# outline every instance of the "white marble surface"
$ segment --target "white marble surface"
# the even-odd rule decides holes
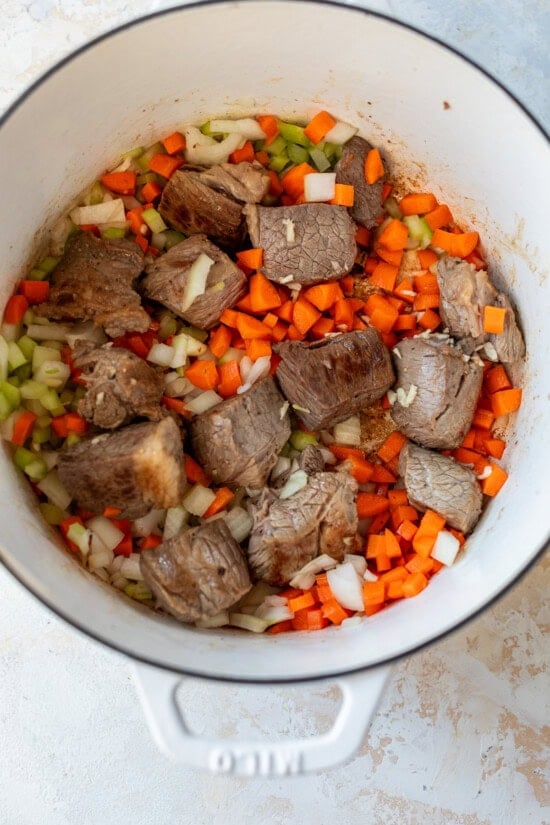
[[[287,780],[262,781],[215,778],[172,765],[154,749],[137,700],[126,661],[71,630],[38,604],[4,570],[0,570],[0,819],[2,825],[103,825],[113,822],[164,825],[221,825],[342,822],[346,825],[537,825],[550,822],[550,789],[547,772],[550,759],[548,648],[550,562],[542,560],[513,591],[469,627],[398,667],[359,756],[346,766],[314,776]],[[475,58],[508,85],[548,127],[550,120],[546,48],[549,32],[549,8],[546,2],[504,0],[500,2],[395,0],[388,3],[394,15],[436,34]],[[3,0],[0,22],[0,108],[5,108],[24,87],[51,64],[90,37],[142,13],[171,5],[161,0],[30,0]],[[310,686],[259,694],[254,690],[189,682],[183,689],[184,700],[201,708],[192,720],[197,730],[254,736],[304,734],[328,727],[337,703],[332,689]]]

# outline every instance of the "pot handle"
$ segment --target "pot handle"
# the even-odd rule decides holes
[[[325,681],[337,684],[342,693],[342,704],[334,725],[326,734],[302,740],[294,740],[271,743],[230,741],[198,737],[187,726],[176,700],[176,690],[185,677],[148,665],[135,663],[134,668],[135,678],[147,721],[154,739],[162,752],[187,766],[207,769],[213,773],[237,776],[272,777],[294,774],[303,774],[332,767],[350,758],[361,745],[391,671],[391,667],[386,666]]]

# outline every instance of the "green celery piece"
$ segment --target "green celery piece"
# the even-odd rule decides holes
[[[141,215],[142,218],[153,233],[161,233],[168,229],[168,228],[159,212],[155,208],[151,207],[143,211]]]
[[[63,405],[68,405],[72,403],[74,396],[74,392],[65,388],[61,393],[59,397],[60,403]]]
[[[390,217],[399,220],[403,217],[398,202],[396,198],[390,195],[383,203],[383,207]]]
[[[223,137],[223,133],[217,132],[212,131],[210,127],[210,121],[205,122],[200,128],[201,133],[206,136],[212,137],[216,139]]]
[[[18,368],[15,372],[15,375],[23,382],[25,382],[32,377],[32,365],[29,363],[27,363]]]
[[[47,390],[40,398],[40,402],[44,408],[54,416],[61,414],[64,414],[65,411],[58,394],[56,390],[46,388]],[[61,413],[56,411],[61,408]]]
[[[175,230],[167,230],[165,233],[166,238],[165,245],[166,250],[168,250],[185,240],[186,236],[179,232]]]
[[[147,589],[146,585],[142,582],[128,584],[124,589],[124,593],[131,598],[142,601],[148,601],[153,598],[152,593]]]
[[[201,342],[205,342],[208,337],[208,332],[193,326],[187,327],[182,327],[181,332],[186,334],[195,339]]]
[[[288,157],[293,163],[298,164],[304,163],[308,162],[309,158],[309,151],[305,148],[296,144],[289,144],[287,148]]]
[[[0,383],[0,390],[7,401],[13,410],[20,406],[21,402],[21,394],[19,389],[8,381]]]
[[[96,205],[103,202],[105,191],[99,181],[96,181],[92,186],[89,196],[90,205]]]
[[[34,313],[31,308],[28,308],[25,313],[23,317],[23,324],[27,325],[27,326],[34,323],[35,319]]]
[[[169,314],[163,314],[160,319],[159,336],[160,339],[163,340],[171,336],[176,334],[177,330],[177,323],[176,318]]]
[[[163,145],[159,141],[145,150],[141,156],[135,160],[139,168],[144,172],[148,172],[149,170],[148,166],[151,159],[154,155],[165,152]]]
[[[72,432],[68,434],[68,435],[64,442],[65,446],[70,447],[80,442],[80,436],[75,433]]]
[[[324,142],[322,151],[331,162],[337,158],[339,146],[335,144],[328,142]]]
[[[42,480],[48,473],[48,467],[44,459],[37,454],[33,454],[34,460],[26,465],[24,469],[25,474],[34,481]]]
[[[305,134],[304,128],[294,124],[282,121],[278,121],[278,123],[280,134],[287,142],[294,143],[309,149],[313,145]]]
[[[67,515],[59,507],[49,502],[40,502],[39,507],[43,517],[48,524],[56,526],[60,524]]]
[[[43,405],[43,400],[49,393],[47,385],[32,379],[28,379],[22,383],[20,389],[21,397],[26,400],[40,400]]]
[[[291,446],[289,442],[287,442],[280,451],[279,456],[284,457],[290,457],[293,448]]]
[[[150,171],[137,176],[137,185],[142,186],[148,183],[159,183],[159,177],[154,172],[150,172]]]
[[[278,155],[285,151],[287,144],[284,138],[280,135],[266,147],[266,152],[270,155]]]
[[[294,449],[301,451],[310,445],[318,446],[318,440],[312,435],[299,430],[295,430],[292,434],[289,440]]]
[[[51,436],[51,431],[50,427],[40,428],[34,427],[32,434],[32,439],[33,443],[41,445],[46,443],[50,440]]]
[[[278,173],[280,173],[289,164],[290,160],[285,150],[285,153],[280,155],[274,156],[270,159],[269,168]]]
[[[121,160],[125,160],[127,158],[136,159],[142,156],[144,152],[144,148],[140,146],[141,147],[136,147],[123,153],[121,156]]]
[[[1,390],[0,393],[0,421],[6,421],[11,414],[13,409],[8,399]]]
[[[101,232],[102,239],[118,239],[123,238],[127,235],[127,230],[122,227],[109,227]]]
[[[37,346],[36,342],[27,335],[23,335],[22,337],[18,339],[17,344],[19,348],[25,357],[27,361],[32,361],[34,351],[36,346]]]
[[[30,464],[35,461],[36,457],[36,453],[32,452],[24,447],[17,447],[13,455],[13,462],[17,468],[24,471],[26,467]]]
[[[411,239],[419,242],[421,248],[424,249],[430,244],[433,233],[429,225],[424,218],[422,218],[417,215],[410,216],[406,216],[402,219],[408,229]]]
[[[49,274],[53,271],[59,262],[60,258],[51,256],[47,256],[47,257],[43,259],[41,263],[39,264],[38,268]]]
[[[17,375],[13,375],[13,376],[8,377],[7,382],[13,386],[19,388],[21,384],[21,381]]]
[[[8,343],[8,363],[10,371],[13,372],[28,362],[28,360],[17,344],[13,341]]]
[[[322,173],[325,172],[331,168],[331,165],[327,157],[323,151],[317,147],[313,147],[309,152],[309,155],[314,165],[318,171]]]
[[[37,281],[46,280],[48,273],[40,268],[34,268],[30,270],[27,276],[27,280]]]

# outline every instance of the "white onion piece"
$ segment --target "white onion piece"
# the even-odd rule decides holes
[[[53,324],[30,324],[27,329],[27,335],[33,339],[43,341],[47,340],[66,341],[66,340],[71,328],[65,325],[51,323]]]
[[[115,573],[119,573],[121,567],[125,557],[121,555],[116,555],[111,563],[108,567],[109,574],[114,575]]]
[[[210,409],[223,401],[222,397],[212,390],[208,390],[203,392],[191,401],[186,401],[186,407],[192,414],[200,414]]]
[[[115,588],[120,590],[124,590],[124,588],[131,582],[126,578],[117,573],[111,579],[110,584]]]
[[[172,508],[168,508],[166,512],[166,517],[164,525],[163,540],[166,540],[178,534],[182,528],[187,522],[189,518],[189,512],[183,506],[177,506]]]
[[[44,384],[49,387],[55,389],[63,388],[71,373],[70,367],[66,364],[60,361],[46,360],[39,366],[33,374],[33,378],[37,381]]]
[[[268,595],[264,600],[263,604],[267,606],[284,606],[288,604],[288,599],[282,596],[276,595]]]
[[[93,321],[88,321],[73,325],[70,330],[66,335],[66,339],[69,346],[73,349],[78,340],[84,340],[92,342],[99,346],[107,342],[107,337],[104,333],[103,329],[94,325]]]
[[[363,621],[363,617],[359,616],[351,616],[353,617],[348,617],[341,622],[341,626],[352,627],[361,625]]]
[[[320,573],[336,567],[337,563],[335,559],[326,554],[321,554],[307,563],[299,570],[295,573],[290,581],[290,586],[301,589],[308,590],[315,582],[315,576]]]
[[[104,567],[98,567],[92,570],[92,571],[94,575],[95,575],[102,580],[108,583],[110,578],[109,575]]]
[[[308,475],[302,470],[298,470],[290,475],[288,480],[281,489],[279,493],[279,498],[282,500],[290,498],[292,496],[307,485],[308,481]]]
[[[452,565],[460,549],[460,543],[456,537],[446,530],[441,530],[438,534],[430,556],[437,561],[448,566]]]
[[[252,586],[251,588],[235,605],[234,603],[232,612],[242,612],[244,607],[251,607],[258,608],[265,600],[265,599],[276,594],[277,588],[267,584],[266,582],[261,581]]]
[[[199,484],[195,484],[183,499],[184,508],[194,515],[202,517],[214,500],[216,496],[213,491]]]
[[[72,498],[60,480],[56,470],[51,470],[37,485],[43,494],[44,493],[51,503],[55,504],[62,510],[66,510],[71,502]]]
[[[210,121],[209,125],[211,133],[219,133],[228,134],[239,133],[244,139],[251,140],[261,140],[265,139],[266,135],[256,120],[252,118],[243,118],[234,120],[224,119],[215,119]]]
[[[204,253],[200,253],[188,271],[186,281],[182,302],[181,311],[184,312],[191,306],[195,299],[205,292],[208,275],[214,263],[213,259]]]
[[[199,129],[193,126],[188,126],[183,129],[183,133],[186,139],[185,157],[188,162],[203,165],[210,165],[227,162],[230,154],[242,145],[243,137],[239,132],[231,134],[221,142],[217,142],[214,138],[202,134]]]
[[[352,554],[345,554],[344,559],[344,563],[351,563],[354,567],[359,576],[363,577],[367,568],[367,563],[365,557],[360,555]]]
[[[332,200],[335,196],[336,173],[310,173],[305,176],[304,181],[304,197],[306,202],[324,202]]]
[[[184,332],[183,332],[173,337],[172,345],[177,351],[180,341],[185,343],[186,353],[190,356],[200,356],[207,352],[207,345],[190,335]],[[176,368],[176,365],[171,365],[175,368]]]
[[[20,414],[19,409],[10,414],[5,421],[0,422],[0,433],[3,439],[10,442],[12,441],[15,422],[19,417]]]
[[[0,334],[4,341],[4,342],[16,342],[21,335],[21,324],[14,324],[2,323],[0,330]],[[4,369],[0,360],[0,380],[6,380],[6,376],[4,374]],[[6,357],[6,366],[7,364],[7,355]]]
[[[227,611],[223,611],[211,617],[204,617],[200,619],[195,622],[195,626],[201,628],[215,628],[224,626],[229,624],[229,614]]]
[[[77,207],[70,212],[70,217],[74,224],[78,225],[91,225],[119,223],[124,223],[126,219],[125,215],[124,202],[120,197],[103,203],[87,206]]]
[[[237,543],[242,542],[251,532],[253,521],[252,517],[241,507],[233,507],[227,514],[225,518],[226,525]]]
[[[333,465],[337,463],[337,459],[331,451],[326,449],[322,447],[318,447],[319,450],[323,458],[325,464]]]
[[[262,605],[255,611],[254,615],[268,623],[270,625],[292,619],[295,614],[285,605],[277,606]]]
[[[363,580],[373,582],[378,580],[378,576],[370,571],[367,567],[363,575]]]
[[[96,516],[86,522],[86,527],[96,535],[97,535],[105,547],[109,550],[113,551],[124,538],[124,533],[118,528],[107,518],[103,516]]]
[[[67,217],[63,217],[53,225],[50,235],[50,251],[53,256],[59,257],[64,254],[65,245],[70,234],[73,229],[73,222]]]
[[[263,633],[268,626],[268,622],[255,616],[241,613],[229,613],[229,624],[232,626],[258,633]]]
[[[345,143],[357,133],[358,129],[355,127],[345,122],[338,121],[326,135],[323,140],[330,143],[341,145]]]
[[[132,553],[129,557],[125,558],[121,566],[120,571],[121,576],[134,581],[143,581],[143,576],[140,567],[140,553]]]
[[[247,383],[249,373],[252,368],[253,364],[252,360],[246,355],[241,359],[239,366],[240,373],[241,379],[243,383]]]
[[[111,563],[112,559],[112,553],[105,549],[93,553],[89,555],[87,563],[90,570],[95,571],[99,568],[105,568]]]
[[[343,444],[351,446],[359,446],[361,442],[361,426],[359,416],[351,416],[351,417],[339,423],[334,426],[334,441],[338,444]]]
[[[360,611],[364,610],[364,605],[361,582],[353,565],[349,562],[340,565],[333,569],[327,572],[328,583],[333,593],[336,600],[345,608],[356,611]]]
[[[139,537],[145,537],[156,531],[164,516],[166,511],[163,509],[152,509],[150,512],[138,519],[134,520],[132,527],[132,535]]]
[[[289,458],[285,456],[279,456],[276,463],[271,472],[271,480],[273,481],[280,477],[284,473],[290,470],[291,462]]]
[[[165,376],[165,396],[176,398],[184,396],[192,390],[193,386],[189,380],[184,376],[180,376],[176,373],[170,373]]]
[[[241,394],[247,390],[257,381],[267,376],[269,372],[271,364],[271,360],[270,356],[262,356],[252,363],[252,366],[248,369],[248,364],[245,365],[246,378],[243,378],[243,362],[249,357],[245,356],[240,363],[241,377],[244,383],[237,390],[237,394]]]

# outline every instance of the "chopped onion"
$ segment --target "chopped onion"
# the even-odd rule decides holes
[[[484,350],[485,357],[489,360],[493,362],[498,362],[499,358],[496,350],[493,344],[489,341],[485,343],[483,348]]]
[[[108,340],[102,328],[95,326],[91,320],[73,325],[70,330],[66,335],[67,342],[73,350],[78,340],[84,340],[92,342],[100,346]]]
[[[255,611],[254,615],[264,621],[269,625],[292,619],[294,617],[294,613],[285,605],[276,606],[262,605]]]
[[[279,498],[283,500],[289,498],[307,485],[308,481],[308,475],[302,470],[298,470],[290,475],[289,479],[281,489],[279,493]]]
[[[361,625],[363,621],[363,617],[359,616],[353,616],[345,619],[341,622],[341,626],[352,627]]]
[[[268,626],[268,622],[255,616],[239,613],[229,613],[229,624],[232,626],[258,633],[263,633]]]
[[[333,568],[337,566],[337,560],[326,554],[321,554],[304,565],[300,570],[295,573],[290,581],[290,586],[306,590],[313,586],[315,582],[315,575]]]
[[[280,477],[283,474],[290,471],[291,463],[290,458],[283,456],[279,456],[276,463],[271,472],[271,480],[273,481]]]
[[[353,446],[359,446],[361,442],[361,425],[359,416],[351,416],[351,417],[339,423],[334,426],[334,441],[338,444],[343,444]]]
[[[187,522],[189,518],[189,511],[182,506],[177,506],[172,508],[167,509],[163,535],[163,540],[171,538],[179,533],[181,529]]]
[[[162,367],[170,367],[174,356],[174,348],[162,343],[154,343],[151,348],[147,356],[147,360]]]
[[[49,501],[57,506],[62,510],[66,510],[70,504],[72,497],[65,488],[60,479],[56,470],[51,470],[37,485],[41,492],[45,494]]]
[[[243,138],[247,140],[262,140],[266,138],[266,135],[256,120],[252,118],[243,118],[234,120],[224,119],[215,119],[210,121],[209,125],[211,133],[218,133],[229,134],[238,133]]]
[[[200,253],[188,271],[186,281],[182,302],[181,311],[184,312],[189,309],[194,300],[205,292],[207,279],[210,270],[214,264],[214,260],[204,253]]]
[[[287,605],[288,599],[285,597],[277,595],[268,595],[264,600],[263,604],[267,606],[282,606]]]
[[[111,586],[117,589],[122,590],[130,583],[128,579],[123,577],[118,573],[113,575],[110,582]]]
[[[192,414],[199,414],[205,412],[223,401],[222,397],[212,390],[208,390],[203,392],[191,401],[186,401],[186,407]]]
[[[79,549],[83,555],[87,555],[90,549],[91,532],[78,522],[74,522],[69,528],[67,532],[67,539],[78,546]]]
[[[344,144],[357,133],[358,129],[355,127],[345,122],[338,121],[324,137],[324,141],[335,144],[340,145]]]
[[[396,391],[396,397],[397,401],[402,407],[407,408],[412,404],[416,397],[418,388],[415,384],[411,384],[407,393],[402,387],[398,387]]]
[[[331,451],[326,449],[323,447],[318,447],[319,450],[323,458],[325,464],[333,465],[337,463],[337,459]],[[332,439],[331,442],[332,444]]]
[[[306,202],[323,202],[332,200],[335,196],[336,173],[309,173],[304,178],[304,197]]]
[[[40,324],[29,324],[27,331],[27,335],[34,340],[48,340],[65,341],[70,331],[70,327],[60,324]]]
[[[70,367],[61,361],[45,360],[32,375],[36,381],[43,383],[47,386],[54,389],[58,389],[63,388],[71,373]]]
[[[125,557],[120,569],[120,574],[126,578],[135,581],[140,581],[144,579],[140,568],[140,553],[132,553],[129,557]]]
[[[203,135],[198,128],[192,126],[188,126],[183,129],[183,133],[186,139],[185,157],[188,162],[203,165],[210,165],[227,162],[230,154],[242,145],[243,141],[243,136],[239,133],[233,133],[220,142],[209,136]]]
[[[232,612],[244,612],[243,607],[254,607],[254,609],[260,606],[264,602],[266,598],[272,596],[277,592],[276,588],[262,581],[261,581],[256,584],[236,603],[233,606]]]
[[[438,534],[433,548],[431,554],[432,558],[441,563],[448,566],[452,565],[460,549],[460,543],[454,535],[445,530],[441,530]]]
[[[83,225],[91,225],[119,223],[124,223],[126,218],[125,214],[124,203],[120,197],[103,203],[93,205],[77,207],[70,212],[70,217],[74,224],[78,226]]]
[[[118,528],[107,518],[103,516],[96,516],[86,522],[86,527],[99,538],[104,546],[111,551],[124,539],[124,533]]]
[[[241,380],[243,383],[247,383],[249,374],[252,368],[253,364],[252,360],[246,355],[241,359],[239,366]]]
[[[216,495],[213,491],[199,484],[195,484],[183,499],[184,508],[194,515],[202,517],[214,500]]]
[[[242,507],[233,507],[227,514],[225,518],[225,522],[230,532],[237,543],[242,542],[250,534],[253,523],[253,519]]]
[[[0,330],[0,333],[5,342],[16,342],[21,335],[21,324],[14,324],[2,323]],[[0,378],[0,380],[5,380],[5,376],[4,378]]]
[[[195,622],[195,626],[201,628],[215,628],[224,626],[229,624],[229,614],[226,610],[221,612],[211,617],[203,617]]]
[[[344,562],[351,563],[354,567],[356,571],[359,576],[364,577],[365,572],[367,569],[367,563],[365,557],[361,555],[351,554],[345,554],[344,558]]]
[[[363,575],[363,579],[366,581],[376,581],[378,580],[378,576],[370,571],[367,567]]]
[[[262,356],[255,361],[247,372],[247,376],[242,385],[237,390],[237,394],[241,394],[249,389],[254,383],[268,375],[270,370],[271,362],[270,356]],[[246,356],[242,360],[240,366],[242,377],[242,366]]]
[[[207,350],[207,346],[196,338],[184,332],[181,332],[173,338],[172,345],[177,352],[180,342],[185,342],[186,354],[190,356],[199,356],[204,354]],[[180,364],[172,364],[172,367],[175,368],[182,365]]]
[[[88,558],[87,563],[90,570],[95,571],[100,568],[106,568],[112,561],[112,552],[105,549],[91,553]]]
[[[164,375],[165,387],[165,394],[166,396],[175,398],[184,396],[192,390],[193,386],[189,380],[184,376],[180,376],[175,372]]]
[[[73,222],[66,216],[58,220],[54,225],[50,234],[50,251],[52,256],[59,257],[64,253],[66,242],[74,227]]]
[[[156,531],[165,514],[165,510],[161,509],[152,509],[150,512],[140,518],[133,521],[132,528],[132,535],[139,537],[145,537]]]
[[[327,572],[328,583],[333,593],[336,600],[345,608],[356,611],[360,611],[364,610],[364,606],[361,581],[352,563],[346,562]]]

